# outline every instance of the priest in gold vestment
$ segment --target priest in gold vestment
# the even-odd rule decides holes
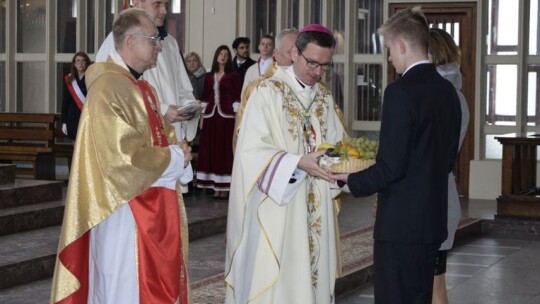
[[[188,181],[194,176],[189,162],[191,155],[188,146],[178,144],[172,126],[158,113],[159,105],[155,91],[146,81],[138,79],[144,71],[154,65],[161,48],[157,29],[148,13],[139,9],[129,9],[122,12],[113,25],[116,49],[108,62],[95,64],[87,72],[88,100],[81,117],[66,200],[65,212],[51,293],[51,303],[189,303],[189,294],[187,272],[187,223],[179,183]]]
[[[293,65],[289,67],[279,67],[273,76],[261,81],[252,91],[241,122],[234,162],[228,215],[226,263],[225,267],[226,303],[242,304],[247,303],[334,303],[334,288],[337,269],[337,243],[335,229],[336,225],[332,200],[338,193],[327,172],[318,166],[316,158],[323,154],[315,149],[322,143],[336,143],[345,136],[345,130],[334,108],[334,102],[328,89],[318,82],[325,71],[331,68],[335,42],[331,32],[321,25],[310,25],[302,29],[292,50]]]

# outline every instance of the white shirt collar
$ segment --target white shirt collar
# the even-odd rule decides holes
[[[410,70],[413,67],[417,65],[422,64],[431,63],[430,61],[426,59],[427,60],[421,60],[412,64],[406,69],[402,75],[402,76],[406,74],[406,72]]]
[[[301,81],[296,75],[295,76],[294,70],[292,65],[288,67],[287,66],[286,71],[294,81],[293,81],[295,85],[297,91],[311,91],[313,88],[313,86],[310,86]]]
[[[260,75],[264,74],[264,73],[272,63],[273,62],[273,58],[271,56],[265,59],[264,59],[261,57],[260,56],[259,63],[259,71]]]

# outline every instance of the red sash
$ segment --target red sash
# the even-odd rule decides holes
[[[72,75],[70,73],[63,78],[70,93],[70,94],[78,107],[81,111],[86,101],[86,98],[82,92],[75,78],[70,76]]]
[[[137,238],[139,295],[140,303],[175,303],[177,298],[181,304],[188,303],[188,283],[187,271],[183,256],[178,202],[175,190],[159,187],[151,187],[133,199],[129,203],[137,225]],[[59,261],[76,277],[80,284],[80,288],[66,298],[58,302],[64,304],[70,303],[75,304],[86,303],[88,298],[89,250],[90,230],[82,236],[67,246],[59,254]],[[155,96],[146,81],[134,81],[141,91],[148,114],[149,122],[152,132],[154,146],[168,147],[167,139],[163,131],[162,120],[157,110],[158,106]]]
[[[187,303],[187,270],[184,263],[182,251],[182,241],[180,231],[180,216],[176,191],[171,189],[159,187],[151,187],[129,202],[137,225],[137,238],[140,303],[175,303],[177,298],[181,304]],[[142,93],[149,120],[155,146],[168,147],[168,142],[163,130],[162,118],[158,110],[159,106],[154,94],[146,81],[137,81],[137,85]]]

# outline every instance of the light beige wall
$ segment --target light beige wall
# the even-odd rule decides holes
[[[189,0],[187,4],[187,26],[189,30],[187,45],[187,51],[194,51],[201,55],[205,68],[210,69],[214,53],[218,46],[224,44],[228,46],[235,56],[231,46],[237,32],[237,13],[238,9],[236,0]]]

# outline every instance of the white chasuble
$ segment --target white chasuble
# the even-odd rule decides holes
[[[344,128],[334,108],[334,102],[327,88],[318,83],[306,94],[294,77],[291,66],[289,72],[279,67],[274,76],[263,81],[252,91],[241,123],[233,168],[227,228],[226,280],[227,286],[226,303],[333,303],[336,272],[336,255],[337,251],[334,209],[332,201],[333,195],[328,182],[311,177],[296,167],[301,157],[322,143],[336,143],[345,136]],[[307,135],[306,129],[313,133]]]

